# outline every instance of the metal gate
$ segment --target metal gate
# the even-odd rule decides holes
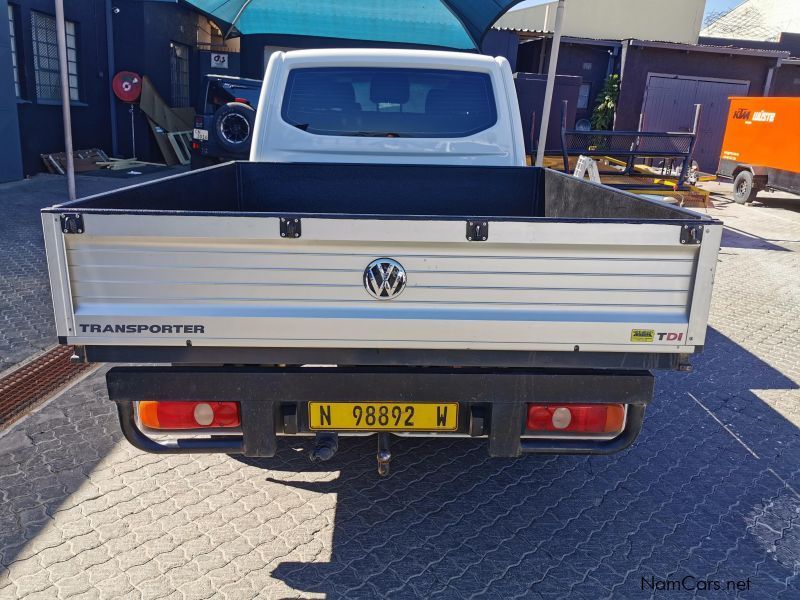
[[[643,102],[642,115],[642,131],[663,131],[680,132],[691,131],[693,122],[695,104],[702,104],[702,111],[693,156],[702,171],[713,173],[717,170],[729,103],[728,98],[732,96],[744,96],[748,94],[750,82],[746,81],[703,78],[665,74],[649,73]]]

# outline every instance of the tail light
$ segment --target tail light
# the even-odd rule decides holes
[[[240,423],[239,403],[232,402],[151,401],[139,401],[138,406],[139,418],[144,426],[153,429],[189,429],[212,428],[225,428],[238,427]]]
[[[536,432],[549,432],[560,431],[574,433],[588,433],[599,434],[620,432],[623,428],[625,417],[625,412],[623,404],[565,404],[561,405],[551,404],[528,404],[528,410],[526,430]]]

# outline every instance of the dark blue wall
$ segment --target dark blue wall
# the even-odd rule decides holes
[[[93,147],[108,149],[110,145],[109,118],[109,76],[107,70],[104,2],[88,0],[71,0],[64,3],[66,19],[77,23],[77,38],[80,102],[72,102],[72,123],[73,143],[75,150]],[[33,60],[31,21],[31,11],[34,10],[51,15],[55,14],[53,0],[22,0],[13,3],[18,7],[20,37],[17,42],[23,100],[18,103],[18,115],[20,134],[20,147],[23,163],[23,170],[26,175],[35,174],[43,169],[40,154],[64,151],[62,114],[60,101],[36,99]],[[0,60],[3,65],[11,63]]]
[[[518,72],[515,76],[515,84],[519,105],[525,143],[526,153],[535,154],[538,146],[538,138],[541,124],[547,75]],[[555,82],[545,148],[549,152],[559,151],[561,147],[561,129],[563,114],[563,101],[567,102],[566,120],[570,128],[575,122],[576,105],[579,88],[582,82],[580,77],[574,76],[558,75]]]
[[[774,74],[770,92],[770,96],[781,97],[796,97],[800,96],[800,65],[794,64],[783,64]]]
[[[65,0],[65,17],[77,24],[77,38],[80,102],[72,102],[73,145],[76,150],[97,147],[112,155],[112,132],[114,124],[118,133],[118,156],[132,157],[132,132],[129,106],[116,99],[111,90],[111,79],[116,72],[126,69],[147,76],[167,103],[171,105],[170,43],[175,41],[190,48],[190,101],[195,104],[202,91],[202,60],[209,61],[209,55],[197,51],[197,13],[184,4],[173,2],[154,2],[139,0]],[[36,98],[31,25],[31,10],[54,15],[54,0],[10,0],[17,9],[18,29],[17,47],[23,91],[19,103],[13,97],[7,27],[0,28],[0,137],[4,142],[0,151],[0,180],[34,174],[43,170],[40,154],[64,151],[61,102]],[[133,110],[137,158],[150,161],[164,161],[145,117],[136,105]],[[114,64],[109,66],[107,30],[109,23],[113,30]],[[238,75],[237,56],[232,56],[233,67],[227,74]],[[21,154],[23,169],[15,168],[14,155]],[[6,17],[5,0],[0,0],[3,23]],[[117,114],[112,123],[112,103]],[[18,136],[15,121],[20,125]]]
[[[22,178],[22,162],[18,140],[19,136],[17,105],[11,67],[11,52],[9,30],[5,23],[7,11],[7,0],[0,0],[0,12],[4,20],[3,25],[0,29],[0,138],[4,143],[0,144],[0,182],[16,180]]]
[[[589,119],[594,109],[596,98],[602,88],[607,75],[618,72],[618,64],[619,42],[601,43],[593,40],[575,41],[565,38],[560,45],[557,72],[560,75],[578,76],[591,86],[587,107],[583,109],[576,109],[574,120]],[[545,74],[549,66],[551,39],[527,41],[519,46],[518,70],[537,73],[540,63]],[[540,55],[544,51],[544,58]]]
[[[749,96],[762,96],[769,70],[775,65],[775,58],[752,55],[742,55],[702,52],[688,52],[681,48],[668,48],[633,46],[628,48],[616,114],[615,130],[637,130],[647,82],[648,73],[670,74],[701,78],[739,80],[750,82]]]
[[[503,56],[509,61],[512,72],[517,71],[517,59],[519,44],[519,37],[516,33],[509,31],[489,30],[484,37],[482,44],[482,53],[491,56]]]
[[[793,58],[800,58],[800,33],[783,32],[777,42],[771,42],[751,40],[743,40],[723,38],[701,37],[699,43],[709,45],[738,47],[768,50],[788,51]],[[785,63],[775,70],[768,95],[778,97],[795,97],[800,96],[800,65]]]
[[[113,17],[115,58],[114,71],[128,70],[147,76],[166,103],[172,105],[170,63],[171,53],[170,42],[176,42],[190,47],[190,97],[194,105],[201,91],[199,53],[196,48],[196,13],[184,5],[156,2],[143,2],[139,0],[114,0],[114,6],[120,9]],[[137,159],[163,163],[163,157],[156,143],[145,116],[138,108],[134,107],[135,140]],[[115,98],[117,117],[118,145],[121,156],[132,157],[132,146],[130,106]]]

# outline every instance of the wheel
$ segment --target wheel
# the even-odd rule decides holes
[[[214,125],[213,129],[221,146],[230,153],[243,154],[249,151],[255,119],[255,110],[247,104],[236,102],[230,102],[217,110],[214,116]]]
[[[738,173],[735,178],[733,184],[734,199],[736,203],[743,204],[754,201],[759,190],[755,186],[753,174],[748,170],[743,170]]]

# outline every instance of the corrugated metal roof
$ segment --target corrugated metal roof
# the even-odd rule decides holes
[[[786,58],[790,57],[790,52],[781,50],[746,48],[705,44],[688,44],[665,41],[652,41],[635,39],[625,40],[611,40],[592,38],[580,38],[572,36],[562,37],[562,43],[568,43],[579,44],[583,42],[590,44],[617,44],[625,42],[637,47],[651,47],[696,52],[703,52],[723,54],[748,55],[766,58]],[[543,31],[504,27],[494,27],[493,30],[516,33],[522,36],[551,37],[553,33]]]
[[[537,30],[524,28],[502,27],[492,27],[493,30],[500,31],[504,31],[518,33],[531,33],[540,34],[553,33],[547,31],[541,30]]]
[[[691,52],[701,52],[734,55],[746,55],[764,58],[788,58],[791,54],[787,51],[772,50],[764,49],[740,48],[729,46],[724,46],[693,44],[686,44],[671,42],[648,41],[632,39],[628,41],[631,46],[638,47],[647,47],[680,50]]]

